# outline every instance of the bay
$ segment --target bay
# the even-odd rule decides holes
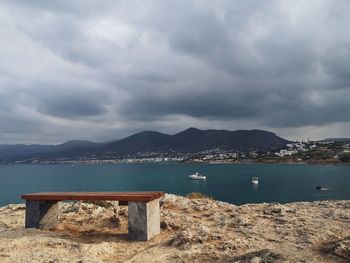
[[[148,191],[154,190],[183,195],[193,192],[200,192],[219,200],[235,204],[274,202],[284,203],[299,201],[329,200],[333,199],[350,200],[350,166],[335,166],[292,164],[188,164],[166,163],[136,163],[130,164],[125,163],[121,164],[68,165],[16,165],[0,166],[0,206],[12,203],[21,203],[20,195],[26,193],[49,191]],[[207,176],[207,181],[200,181],[188,180],[187,175],[199,171]],[[254,175],[260,178],[257,186],[251,184],[251,179]],[[326,187],[330,190],[324,191],[315,190],[318,185]]]

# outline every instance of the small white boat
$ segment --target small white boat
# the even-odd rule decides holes
[[[251,184],[258,184],[259,183],[258,178],[259,177],[253,177],[251,182],[253,183]]]
[[[188,176],[188,177],[193,180],[206,180],[206,176],[202,175],[197,172],[195,173]]]

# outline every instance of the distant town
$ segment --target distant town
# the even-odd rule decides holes
[[[350,164],[350,141],[333,140],[311,141],[307,140],[288,143],[283,147],[274,151],[270,150],[265,152],[252,149],[246,152],[216,148],[193,153],[185,153],[173,151],[166,152],[162,151],[142,152],[130,154],[118,155],[113,154],[100,156],[96,153],[89,156],[82,156],[53,158],[49,159],[36,157],[14,161],[2,162],[4,164],[96,164],[129,163],[146,163],[167,162],[190,163],[295,163],[318,164]]]

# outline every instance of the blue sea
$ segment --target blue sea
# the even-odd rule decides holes
[[[126,164],[67,165],[16,165],[0,166],[0,206],[10,203],[21,203],[20,194],[45,191],[117,191],[154,190],[183,195],[193,192],[200,192],[211,196],[216,199],[235,204],[270,202],[276,202],[283,203],[299,201],[327,200],[332,199],[350,199],[350,166],[336,166],[289,164],[186,164],[168,163]],[[207,176],[207,181],[198,181],[188,180],[187,176],[197,171]],[[259,177],[259,185],[251,185],[251,177]],[[315,190],[320,185],[330,189],[326,191]]]

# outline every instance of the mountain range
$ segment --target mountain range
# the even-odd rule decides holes
[[[26,145],[22,144],[14,145],[0,145],[0,160],[21,159],[35,157],[41,158],[60,157],[72,157],[96,155],[101,156],[114,154],[119,155],[155,152],[172,152],[193,153],[211,149],[234,150],[244,152],[251,150],[266,151],[278,149],[291,142],[278,136],[272,132],[260,130],[238,130],[234,131],[222,130],[202,130],[194,128],[190,128],[173,135],[166,134],[154,131],[144,131],[130,136],[120,140],[103,143],[98,143],[79,140],[69,141],[62,144],[54,145]]]

